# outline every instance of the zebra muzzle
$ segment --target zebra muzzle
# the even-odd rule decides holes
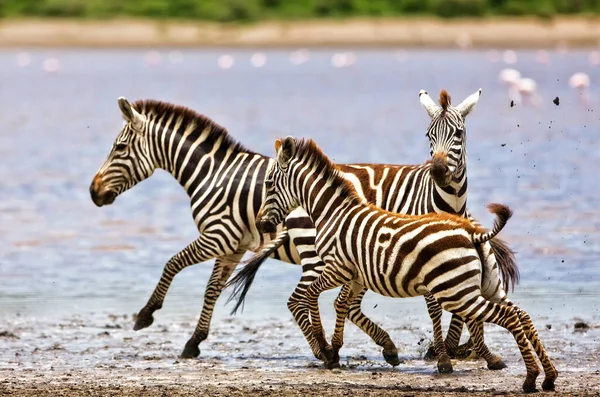
[[[114,192],[103,188],[101,178],[95,177],[90,187],[90,195],[92,200],[96,206],[100,207],[104,205],[111,205],[115,200],[118,195]]]
[[[444,187],[449,185],[451,181],[452,175],[449,168],[446,155],[444,154],[436,153],[433,157],[431,163],[432,165],[430,171],[432,177],[435,183],[439,186]]]
[[[256,226],[258,231],[261,233],[276,233],[277,229],[277,224],[268,219],[260,218],[258,218],[256,222]]]

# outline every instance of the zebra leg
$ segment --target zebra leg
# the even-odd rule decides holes
[[[204,302],[201,314],[195,330],[192,336],[186,343],[183,351],[180,356],[182,358],[193,358],[198,357],[200,353],[199,344],[207,338],[214,309],[216,302],[220,296],[226,282],[237,265],[245,253],[241,252],[225,257],[221,257],[217,258],[210,278],[207,285],[204,297]]]
[[[353,282],[352,284],[345,284],[342,288],[338,296],[334,302],[334,306],[336,313],[336,321],[331,345],[334,353],[334,357],[337,358],[339,366],[339,352],[343,344],[343,338],[345,322],[348,313],[350,300],[352,299],[355,290],[360,292],[362,286]]]
[[[433,323],[434,339],[434,344],[438,359],[437,367],[439,373],[452,373],[453,370],[451,362],[446,350],[446,346],[444,342],[441,323],[442,313],[442,308],[430,293],[423,294],[424,295],[429,315]]]
[[[502,305],[492,302],[480,296],[467,302],[461,302],[459,301],[451,302],[447,299],[444,301],[444,297],[440,297],[444,303],[442,305],[444,309],[455,313],[457,307],[464,307],[459,314],[462,318],[466,318],[467,325],[470,331],[475,335],[478,331],[477,322],[485,321],[499,325],[510,331],[517,343],[527,369],[527,375],[522,387],[524,392],[528,393],[537,391],[535,382],[540,372],[530,345],[520,321],[518,312],[512,306]]]
[[[398,350],[387,332],[381,328],[371,320],[362,312],[361,307],[362,300],[367,290],[364,286],[361,291],[351,301],[348,313],[348,319],[358,327],[366,334],[370,336],[377,345],[383,348],[382,354],[387,363],[393,366],[398,366],[401,362],[398,356]]]
[[[493,370],[499,370],[507,367],[500,357],[491,353],[487,347],[484,342],[484,322],[472,322],[471,326],[469,330],[473,344],[472,346],[474,350],[478,355],[480,357],[486,360],[488,369]]]
[[[168,290],[173,279],[181,270],[189,266],[214,258],[215,254],[208,253],[201,248],[206,246],[210,246],[210,242],[205,235],[201,235],[200,237],[170,259],[165,266],[160,279],[148,302],[139,312],[135,323],[133,329],[137,331],[150,326],[154,322],[153,313],[161,308]],[[215,263],[215,267],[220,266]],[[213,273],[217,272],[216,268]],[[222,271],[218,270],[219,274]]]
[[[492,246],[488,241],[476,247],[483,265],[482,278],[481,295],[492,302],[499,303],[507,296],[502,286],[498,264]],[[469,357],[473,351],[473,345],[475,342],[472,335],[466,343],[459,346],[459,343],[463,328],[464,320],[459,316],[453,313],[446,340],[445,341],[449,356],[453,358],[463,359]],[[497,361],[491,363],[488,359],[488,368],[493,369],[500,369],[505,368],[504,363]],[[430,346],[430,350],[426,356],[433,352]],[[478,223],[472,219],[472,222]]]
[[[510,301],[509,305],[514,308],[517,312],[523,328],[539,359],[543,367],[545,374],[545,378],[542,384],[542,389],[545,391],[555,391],[555,381],[558,376],[558,372],[549,357],[540,339],[536,329],[534,326],[528,313],[514,305]]]
[[[322,361],[326,361],[325,357],[324,357],[317,341],[313,336],[309,308],[303,303],[305,299],[307,286],[314,281],[315,278],[314,273],[320,274],[321,270],[312,266],[303,266],[303,272],[301,280],[288,300],[287,306],[301,330],[310,347],[313,354],[316,358]]]
[[[345,284],[351,281],[351,277],[346,275],[342,275],[337,265],[333,264],[326,267],[319,277],[307,287],[306,298],[306,303],[309,307],[312,325],[313,335],[316,339],[324,357],[326,359],[325,364],[326,368],[331,369],[339,366],[339,356],[327,343],[321,321],[318,303],[318,299],[321,293]]]

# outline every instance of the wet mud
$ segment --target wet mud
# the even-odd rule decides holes
[[[473,358],[453,361],[454,373],[441,375],[435,369],[435,362],[425,361],[422,357],[431,340],[426,325],[388,327],[398,347],[402,364],[394,368],[385,363],[377,347],[355,328],[349,326],[341,360],[342,369],[326,370],[312,357],[299,332],[291,320],[226,318],[216,324],[208,340],[201,345],[202,353],[198,359],[180,359],[178,355],[193,325],[193,317],[157,325],[138,332],[132,331],[132,315],[92,314],[87,316],[72,316],[59,321],[19,316],[12,318],[0,332],[0,395],[21,396],[41,395],[62,396],[259,396],[281,395],[286,396],[326,395],[337,396],[457,396],[520,395],[525,369],[514,341],[505,331],[495,327],[486,327],[486,341],[492,350],[501,354],[509,367],[500,371],[488,371],[484,361]],[[539,324],[541,337],[560,373],[554,395],[600,396],[600,323],[588,323],[583,328],[575,319],[570,323]],[[542,373],[537,382],[541,390]]]

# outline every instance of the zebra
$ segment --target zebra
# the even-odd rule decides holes
[[[370,203],[358,193],[313,140],[297,140],[289,135],[283,140],[275,140],[277,160],[269,170],[264,183],[268,190],[256,220],[258,229],[263,232],[273,232],[291,210],[301,206],[308,213],[316,229],[315,249],[326,265],[320,276],[307,287],[305,303],[309,307],[314,336],[318,341],[324,355],[336,356],[343,344],[343,332],[344,322],[353,294],[366,287],[384,296],[402,298],[426,295],[430,311],[441,313],[441,309],[457,314],[466,321],[468,329],[475,339],[474,348],[482,356],[489,354],[481,343],[483,322],[490,322],[504,327],[514,336],[526,366],[527,374],[522,387],[525,392],[536,392],[536,379],[540,371],[531,349],[530,341],[542,364],[545,374],[542,390],[554,390],[554,383],[558,374],[546,351],[528,314],[508,300],[502,288],[497,295],[486,300],[482,292],[482,264],[476,245],[489,240],[499,233],[513,213],[508,207],[500,204],[491,204],[487,207],[496,215],[493,230],[487,231],[463,217],[451,214],[433,213],[422,215],[408,215],[389,212]],[[335,305],[336,323],[330,351],[325,338],[318,307],[318,298],[321,293],[339,286],[346,286]],[[443,350],[444,343],[436,340],[436,348]],[[436,339],[441,337],[441,330],[437,329]]]
[[[368,164],[356,165],[338,165],[345,178],[352,182],[359,195],[366,197],[369,202],[389,211],[417,215],[433,212],[447,212],[469,218],[472,222],[476,222],[467,210],[467,161],[465,120],[475,107],[483,91],[479,89],[456,106],[452,106],[450,96],[446,90],[441,90],[438,107],[425,90],[419,91],[419,99],[431,120],[426,133],[429,140],[431,161],[423,165],[394,167],[374,167]],[[502,240],[496,238],[479,246],[486,270],[483,274],[483,285],[486,296],[495,296],[502,287],[498,277],[499,270],[504,280],[504,289],[508,290],[519,278],[518,268],[515,263],[514,254]],[[304,262],[319,264],[314,270],[322,271],[323,265],[314,249],[314,229],[310,219],[298,220],[295,216],[297,209],[286,219],[287,233],[293,240],[296,234],[300,237],[293,243],[300,251]],[[378,345],[384,346],[384,352],[391,351],[393,344],[388,334],[374,324],[363,323],[360,319],[361,305],[366,289],[357,293],[350,306],[348,318],[374,339]],[[450,356],[468,356],[471,340],[460,350],[458,346],[463,327],[463,321],[458,315],[453,314],[445,344]],[[301,302],[310,280],[301,279],[288,304],[292,313],[302,310]],[[248,261],[248,269],[259,266],[278,247],[275,242],[266,246]],[[231,281],[239,286],[231,296],[229,300],[238,299],[232,313],[237,311],[242,304],[252,281],[245,283],[239,281],[240,275],[237,281]],[[503,369],[506,365],[500,360],[494,359],[488,362],[488,369]],[[433,345],[424,357],[432,359],[435,355],[435,349]],[[307,313],[301,318],[308,319]]]
[[[164,267],[161,277],[146,305],[139,311],[133,330],[140,330],[153,324],[153,313],[161,308],[168,289],[175,275],[187,266],[217,258],[206,289],[202,311],[194,332],[185,345],[181,357],[188,358],[197,357],[200,353],[199,345],[208,335],[215,303],[220,296],[225,283],[246,251],[256,251],[267,243],[279,247],[271,252],[272,257],[290,263],[301,264],[301,255],[292,241],[299,241],[297,234],[293,240],[282,227],[276,236],[259,233],[254,223],[264,192],[263,180],[266,171],[275,160],[248,150],[229,135],[227,130],[209,118],[185,107],[154,100],[141,100],[132,104],[122,97],[117,100],[125,123],[105,161],[93,177],[90,187],[91,200],[99,207],[112,204],[119,195],[151,176],[158,167],[172,174],[189,195],[193,218],[201,235],[168,261]],[[384,358],[389,364],[398,365],[400,361],[395,346],[387,333],[376,326],[361,312],[356,319],[378,333],[373,338],[385,335],[391,344],[384,346]],[[315,277],[314,264],[303,265],[303,279],[310,283]],[[302,312],[292,312],[304,333],[310,336],[309,323],[301,318]],[[323,360],[315,346],[316,357]]]

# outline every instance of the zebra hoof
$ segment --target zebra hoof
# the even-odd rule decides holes
[[[429,361],[434,361],[437,357],[437,356],[434,345],[432,344],[431,343],[427,351],[424,356],[424,360]]]
[[[139,313],[133,328],[134,331],[140,330],[148,327],[151,326],[154,320],[153,315],[147,311],[143,309]]]
[[[542,385],[542,389],[545,391],[555,391],[555,386],[554,381],[555,380],[546,378],[543,382]]]
[[[398,355],[397,350],[395,349],[388,351],[384,349],[382,353],[384,358],[387,363],[393,366],[398,366],[401,362]]]
[[[508,367],[507,366],[502,360],[501,360],[499,360],[493,363],[488,363],[488,369],[491,370],[500,370]]]
[[[528,385],[524,384],[523,387],[523,391],[526,393],[534,393],[538,392],[538,390],[535,386],[535,384],[531,385]]]
[[[198,343],[192,340],[191,340],[186,343],[186,344],[183,351],[180,356],[180,358],[187,359],[192,359],[198,357],[200,354],[200,350],[198,346]]]
[[[437,367],[440,374],[448,374],[453,372],[453,368],[451,363],[449,362],[445,363],[438,363]]]
[[[331,370],[335,369],[340,368],[340,366],[339,361],[335,362],[335,361],[333,362],[326,362],[325,364],[325,368],[329,370]]]

